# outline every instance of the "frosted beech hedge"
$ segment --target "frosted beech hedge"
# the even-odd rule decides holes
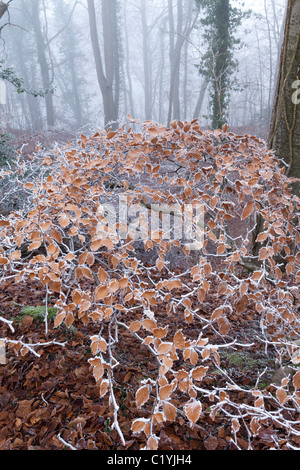
[[[123,445],[125,441],[118,419],[120,406],[114,391],[114,374],[120,365],[115,353],[115,347],[124,331],[141,344],[157,364],[155,376],[144,380],[135,391],[136,407],[148,410],[148,417],[138,417],[132,421],[132,436],[145,433],[147,449],[159,449],[159,431],[167,421],[196,425],[203,412],[203,399],[210,399],[210,417],[222,414],[232,421],[232,440],[238,445],[236,435],[241,425],[246,427],[249,438],[249,448],[262,423],[271,422],[295,435],[300,435],[297,420],[286,417],[291,410],[300,411],[300,373],[297,368],[299,356],[295,345],[300,332],[299,311],[300,256],[299,210],[300,200],[290,192],[290,180],[285,175],[285,169],[262,140],[250,135],[239,136],[229,132],[227,126],[217,131],[203,131],[197,122],[171,122],[170,129],[153,122],[138,123],[129,116],[127,125],[115,132],[100,130],[91,136],[82,135],[77,141],[48,152],[38,151],[33,159],[39,158],[41,172],[30,181],[26,180],[23,189],[28,195],[27,208],[0,218],[0,250],[1,288],[12,282],[38,281],[45,293],[45,343],[29,344],[25,338],[15,338],[12,321],[4,320],[12,331],[0,341],[17,354],[37,354],[36,349],[54,343],[47,341],[48,326],[47,309],[50,294],[55,296],[57,311],[55,325],[97,325],[99,332],[90,336],[91,357],[89,363],[101,398],[108,396],[113,415],[113,424]],[[270,393],[257,387],[242,386],[230,379],[220,360],[220,351],[236,347],[251,348],[251,343],[240,344],[234,333],[230,319],[237,311],[240,315],[249,304],[259,317],[257,341],[264,342],[266,353],[271,347],[280,364],[283,357],[290,361],[293,371],[291,388],[284,379],[272,399],[278,405],[275,409],[269,407]],[[216,368],[227,380],[227,386],[205,385],[205,379]],[[207,316],[202,311],[213,286],[217,286],[216,305]],[[172,330],[172,319],[180,311],[183,328]],[[253,398],[252,404],[243,404],[236,398],[239,391]],[[31,165],[30,161],[15,171],[19,179]],[[163,326],[157,314],[157,303],[165,308]],[[209,329],[214,331],[214,343],[207,336]],[[186,332],[197,323],[193,337]],[[183,230],[176,233],[178,222]],[[259,248],[253,252],[254,241]]]

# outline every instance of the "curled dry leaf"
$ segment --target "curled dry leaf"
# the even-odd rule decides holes
[[[159,390],[159,396],[160,400],[168,400],[171,396],[173,390],[173,386],[170,384],[168,385],[162,386]]]
[[[148,331],[153,332],[154,329],[157,328],[156,322],[153,320],[149,319],[145,319],[144,321],[143,319],[142,326]]]
[[[109,294],[109,290],[108,290],[107,286],[99,286],[96,290],[95,297],[96,295],[96,300],[101,300],[105,299],[108,295]]]
[[[137,419],[133,421],[132,426],[131,428],[134,433],[138,433],[143,431],[147,422],[150,420],[143,418],[141,419]]]
[[[300,371],[298,371],[293,377],[293,385],[296,390],[299,390],[300,388]]]
[[[158,438],[155,436],[151,436],[148,438],[147,445],[147,449],[150,450],[154,451],[158,449]]]
[[[100,398],[103,398],[106,394],[108,390],[109,386],[109,381],[106,379],[105,379],[101,381],[100,388]]]
[[[131,323],[129,327],[130,331],[135,332],[139,331],[141,327],[141,323],[139,321],[135,321]]]
[[[163,410],[165,417],[167,421],[174,422],[176,418],[177,414],[177,410],[175,406],[168,402],[165,402],[163,405]]]
[[[253,201],[249,201],[246,206],[244,210],[242,215],[241,220],[245,220],[247,218],[253,213],[254,207],[254,203]]]
[[[148,400],[150,396],[150,394],[148,386],[143,386],[138,389],[136,393],[136,404],[138,408],[142,407]]]
[[[239,421],[235,418],[233,418],[232,421],[232,427],[235,433],[237,433],[239,431],[240,427]]]
[[[173,342],[176,349],[178,349],[183,350],[185,346],[185,338],[182,333],[182,330],[179,330],[174,336]]]
[[[277,399],[278,399],[281,404],[285,404],[288,400],[288,396],[286,391],[283,389],[277,389],[276,394]]]
[[[207,372],[209,368],[207,367],[201,366],[192,370],[192,377],[193,379],[198,381],[202,381],[204,377],[205,377]]]
[[[164,354],[166,354],[170,352],[173,346],[173,343],[167,342],[162,342],[158,347],[157,351],[159,355]]]
[[[202,410],[202,403],[196,400],[193,400],[185,404],[184,409],[184,411],[189,420],[192,424],[195,424],[198,420],[200,417]]]

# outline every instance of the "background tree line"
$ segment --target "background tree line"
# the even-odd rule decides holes
[[[140,120],[151,119],[167,124],[173,119],[186,120],[199,118],[203,126],[218,127],[226,121],[235,127],[260,127],[268,124],[271,113],[283,33],[283,22],[286,0],[263,0],[256,11],[257,2],[251,5],[225,0],[210,1],[196,0],[88,0],[81,2],[73,0],[29,0],[25,2],[13,0],[9,7],[10,22],[14,25],[1,30],[1,55],[6,67],[14,67],[16,72],[32,90],[53,87],[55,91],[37,99],[30,94],[15,94],[12,83],[8,85],[6,105],[1,105],[1,125],[17,129],[38,130],[54,127],[80,128],[85,125],[100,126],[122,122],[127,113]],[[4,15],[1,22],[8,22]],[[254,7],[251,14],[248,6]]]

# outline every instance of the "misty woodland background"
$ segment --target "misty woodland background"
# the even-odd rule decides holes
[[[95,7],[97,34],[102,57],[103,77],[112,88],[114,109],[110,115],[122,123],[128,113],[138,120],[150,119],[167,125],[172,119],[191,120],[198,117],[202,126],[212,126],[212,74],[216,73],[213,55],[213,38],[209,26],[209,13],[203,5],[210,2],[196,2],[189,0],[115,0],[112,4],[112,20],[108,21],[104,16],[107,12],[101,10],[101,2],[88,2],[68,0],[27,0],[12,2],[9,7],[11,24],[1,31],[1,56],[5,61],[5,67],[13,67],[17,76],[24,78],[24,87],[33,90],[54,88],[54,94],[49,94],[44,98],[35,98],[28,93],[16,94],[14,85],[9,84],[7,88],[7,103],[1,106],[1,128],[39,131],[51,127],[70,129],[103,126],[105,117],[101,92],[101,73],[94,59],[95,33],[92,29],[88,8]],[[234,128],[250,128],[266,138],[275,91],[286,4],[286,0],[272,0],[254,1],[248,0],[244,3],[232,2],[231,8],[238,9],[232,16],[229,48],[232,53],[229,78],[226,88],[226,121]]]

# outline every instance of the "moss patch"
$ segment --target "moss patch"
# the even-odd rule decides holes
[[[21,312],[17,317],[16,315],[15,320],[14,320],[16,324],[20,323],[26,316],[31,316],[36,322],[40,322],[44,321],[46,312],[46,308],[43,304],[42,306],[24,306],[21,311]],[[50,320],[54,320],[56,316],[57,312],[57,308],[55,307],[48,307],[48,314],[47,318]]]

